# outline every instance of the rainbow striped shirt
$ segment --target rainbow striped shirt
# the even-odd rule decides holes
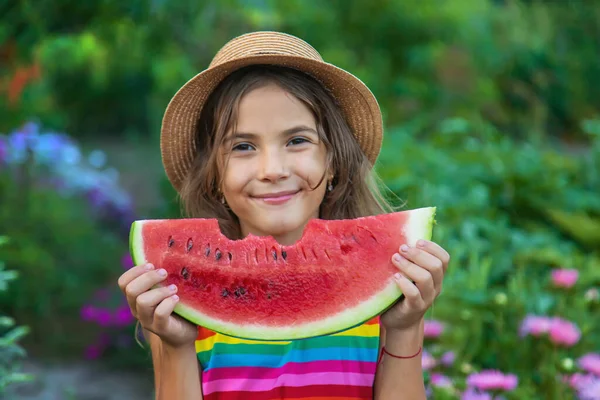
[[[201,327],[196,342],[196,351],[202,370],[202,387],[204,400],[232,400],[236,399],[251,400],[292,399],[316,400],[373,399],[373,385],[379,348],[379,318],[375,318],[362,325],[333,335],[285,342],[268,342],[243,340],[216,333]]]

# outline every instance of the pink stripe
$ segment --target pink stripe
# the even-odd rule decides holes
[[[215,368],[210,369],[203,372],[204,380],[208,381],[224,379],[256,379],[275,378],[283,374],[301,374],[309,372],[337,372],[364,373],[375,374],[376,366],[376,362],[346,361],[313,361],[315,362],[295,363],[288,363],[279,368],[257,367],[237,367]]]
[[[357,386],[364,386],[368,387],[372,386],[374,378],[373,374],[338,372],[316,372],[318,373],[296,374],[283,374],[276,378],[264,379],[223,379],[210,381],[203,383],[203,394],[208,395],[214,392],[244,391],[253,392],[257,392],[268,391],[274,388],[283,387],[301,387],[313,385],[334,385]]]

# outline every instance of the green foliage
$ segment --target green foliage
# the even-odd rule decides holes
[[[4,394],[9,386],[15,383],[20,383],[29,381],[32,377],[27,374],[20,372],[19,360],[25,356],[25,350],[19,345],[19,341],[30,331],[26,326],[16,326],[13,319],[3,314],[0,314],[0,396]],[[16,271],[8,271],[4,269],[4,263],[0,260],[0,292],[6,292],[9,282],[14,281],[17,277]],[[4,246],[8,242],[8,238],[4,236],[0,236],[0,246]]]
[[[157,133],[163,111],[170,98],[184,82],[206,67],[217,50],[232,37],[252,30],[267,29],[281,30],[304,38],[322,53],[326,60],[347,69],[362,79],[372,88],[385,112],[387,124],[393,126],[409,121],[419,127],[417,134],[426,135],[437,124],[450,117],[458,116],[473,121],[488,121],[512,136],[531,137],[580,137],[577,121],[597,115],[600,99],[597,89],[600,65],[597,61],[600,9],[589,2],[542,2],[474,0],[457,0],[436,4],[411,0],[357,2],[301,0],[279,1],[161,2],[138,0],[126,6],[112,0],[88,4],[42,1],[34,8],[23,3],[10,9],[11,23],[0,34],[7,38],[14,38],[20,50],[18,62],[37,60],[41,66],[43,80],[29,86],[23,93],[21,104],[27,115],[39,115],[44,122],[81,135]],[[6,122],[18,111],[14,106],[8,108]]]

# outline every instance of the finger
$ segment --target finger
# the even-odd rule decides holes
[[[431,274],[433,278],[434,287],[439,293],[444,275],[444,267],[442,261],[434,255],[418,248],[411,248],[405,245],[401,246],[401,250],[404,256],[417,265],[428,270]]]
[[[141,294],[148,291],[157,284],[164,280],[167,274],[164,269],[157,270],[159,271],[153,270],[149,271],[139,276],[132,281],[126,286],[125,291],[127,298],[127,300],[131,307],[133,306],[132,310],[136,310],[136,298]]]
[[[135,266],[131,268],[125,272],[119,277],[118,281],[118,285],[120,289],[124,292],[126,287],[130,282],[144,273],[153,269],[155,267],[151,264],[142,264],[144,265]]]
[[[445,273],[450,261],[450,256],[448,252],[435,242],[424,240],[419,240],[417,243],[417,247],[431,254],[441,260],[443,265],[444,273]]]
[[[170,296],[159,303],[154,312],[153,326],[160,331],[164,331],[168,327],[169,319],[175,307],[179,300],[179,298],[176,294]]]
[[[416,309],[420,309],[424,307],[424,302],[420,292],[413,282],[412,282],[406,277],[400,273],[394,275],[395,281],[402,292],[404,296],[404,300],[401,302],[405,303],[410,308]]]
[[[163,287],[150,290],[139,295],[136,299],[136,310],[138,315],[138,319],[143,323],[147,325],[152,324],[155,310],[161,301],[177,292],[177,287],[173,284],[167,287]]]
[[[127,286],[135,279],[154,268],[154,266],[150,263],[132,267],[121,275],[118,280],[118,285],[122,292],[124,293],[129,307],[135,318],[137,318],[135,306],[135,298],[130,298],[127,294]]]
[[[435,296],[435,288],[432,275],[428,270],[417,265],[399,254],[396,254],[393,258],[393,262],[399,269],[404,276],[413,281],[418,289],[423,300],[428,301],[432,300]]]

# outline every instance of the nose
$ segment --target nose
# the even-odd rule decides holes
[[[266,149],[261,152],[260,161],[260,180],[267,181],[276,182],[282,179],[286,178],[290,175],[288,166],[286,156],[283,152],[276,149]]]

